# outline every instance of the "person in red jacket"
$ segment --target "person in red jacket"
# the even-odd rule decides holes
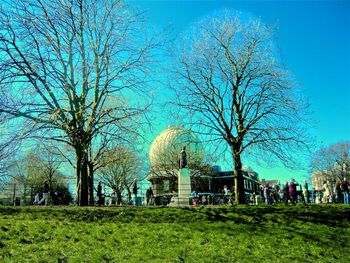
[[[289,185],[289,194],[293,205],[294,204],[297,202],[297,185],[299,185],[295,182],[295,178],[294,180],[292,177],[291,182]]]

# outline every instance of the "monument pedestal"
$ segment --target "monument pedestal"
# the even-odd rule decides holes
[[[173,198],[172,202],[171,202],[170,206],[187,206],[189,205],[189,201],[191,194],[191,188],[190,173],[188,168],[183,168],[179,170],[178,175],[178,193],[177,197]]]

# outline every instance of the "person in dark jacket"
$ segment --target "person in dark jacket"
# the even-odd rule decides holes
[[[134,197],[134,206],[138,205],[137,204],[137,193],[138,189],[137,184],[137,179],[135,178],[133,182],[132,190]]]
[[[289,198],[290,200],[289,195],[289,186],[288,181],[286,181],[283,188],[283,199],[285,203],[286,206],[288,203]]]
[[[336,180],[335,183],[334,190],[335,198],[334,198],[336,203],[342,203],[343,200],[342,199],[341,183],[341,181],[340,180]]]
[[[153,204],[151,201],[153,197],[153,191],[151,187],[148,189],[147,188],[146,195],[146,204],[148,205]]]

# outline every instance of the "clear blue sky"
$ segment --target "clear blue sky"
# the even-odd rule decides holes
[[[293,72],[302,92],[308,97],[311,104],[312,117],[315,122],[315,128],[311,130],[320,145],[327,145],[341,141],[350,140],[350,27],[350,1],[233,1],[129,1],[133,4],[147,11],[146,15],[150,23],[158,27],[163,27],[172,24],[176,32],[180,33],[188,28],[194,22],[204,16],[209,15],[214,11],[224,8],[228,8],[250,13],[254,16],[259,17],[266,23],[277,25],[278,30],[276,34],[277,44],[281,50],[283,61]],[[293,177],[300,181],[309,175],[307,171],[289,171],[283,167],[267,168],[256,167],[252,163],[251,166],[260,173],[260,178],[272,179],[276,178],[283,180]]]

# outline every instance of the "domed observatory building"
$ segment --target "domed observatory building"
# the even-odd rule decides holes
[[[163,198],[158,203],[166,204],[170,202],[170,198],[178,191],[178,184],[179,162],[180,153],[184,146],[186,147],[187,160],[188,168],[190,172],[190,177],[191,189],[196,192],[199,196],[208,195],[221,196],[225,186],[233,193],[234,189],[234,171],[221,171],[220,167],[215,165],[213,166],[204,162],[204,152],[203,145],[196,135],[192,132],[181,127],[169,127],[159,134],[152,143],[149,154],[151,166],[151,170],[147,176],[147,180],[151,182],[154,195]],[[248,199],[253,192],[258,193],[260,185],[258,174],[249,167],[243,166],[244,187]]]
[[[209,176],[205,175],[205,171],[209,170],[209,166],[203,163],[204,157],[204,151],[202,143],[194,133],[181,127],[169,127],[160,133],[155,139],[151,145],[149,155],[151,167],[151,171],[146,178],[152,183],[153,193],[157,195],[171,194],[177,192],[178,184],[177,179],[179,168],[179,155],[184,146],[186,147],[187,161],[191,176],[191,185],[195,187],[191,189],[198,189],[199,184],[208,185]],[[202,184],[201,181],[205,181]]]

